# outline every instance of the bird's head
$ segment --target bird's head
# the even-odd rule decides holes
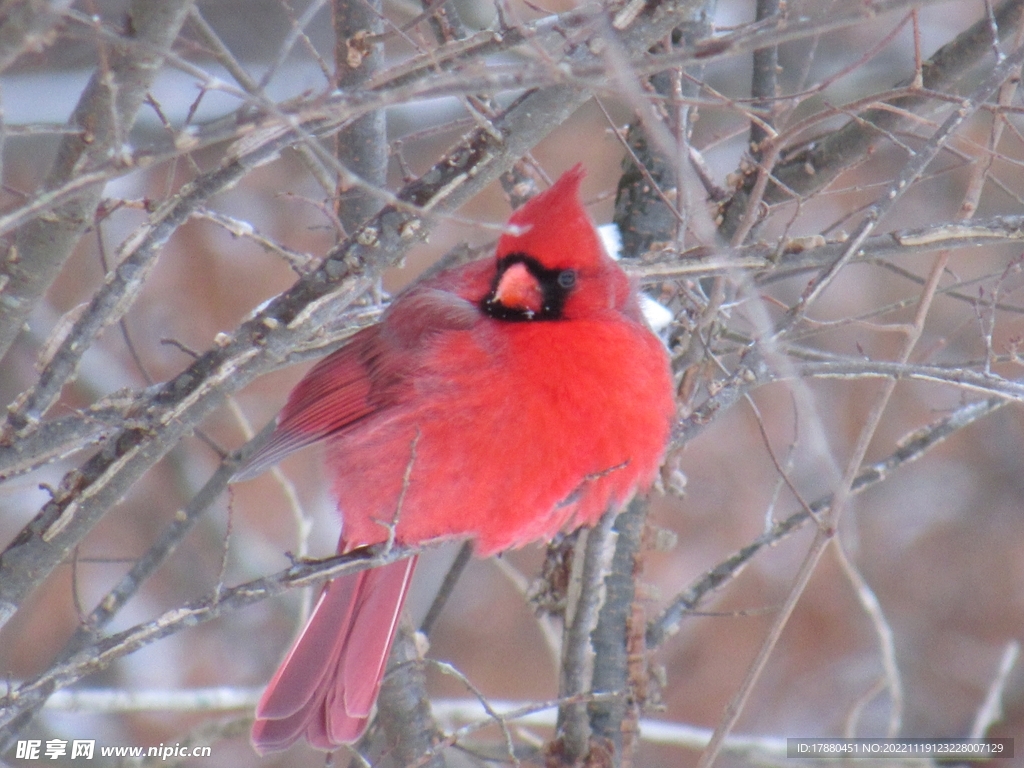
[[[513,213],[496,249],[495,272],[490,289],[482,304],[482,309],[497,320],[516,321],[555,320],[584,318],[594,313],[608,310],[629,311],[636,302],[629,280],[615,262],[606,253],[595,228],[580,201],[579,191],[584,172],[580,164],[559,177],[551,188],[533,198]]]

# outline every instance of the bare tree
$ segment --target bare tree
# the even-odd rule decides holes
[[[665,311],[663,333],[677,376],[679,414],[659,490],[590,531],[488,562],[437,555],[415,617],[395,650],[374,725],[351,759],[362,765],[529,764],[598,766],[777,763],[791,736],[968,737],[1012,735],[1024,721],[1015,639],[1024,631],[1022,416],[1024,149],[1018,86],[1024,55],[1024,1],[634,0],[542,7],[530,2],[231,2],[11,0],[0,5],[0,129],[4,182],[0,224],[0,394],[8,404],[0,429],[0,694],[0,755],[29,759],[32,744],[71,761],[74,740],[172,749],[153,762],[199,764],[189,749],[209,747],[219,765],[258,762],[246,739],[255,700],[300,620],[301,587],[411,554],[401,547],[330,558],[339,523],[311,453],[253,483],[228,484],[302,367],[378,317],[392,293],[440,258],[447,263],[487,253],[512,206],[580,160],[589,168],[585,190],[596,220],[618,223],[625,266]],[[278,760],[316,766],[324,759],[300,745]]]

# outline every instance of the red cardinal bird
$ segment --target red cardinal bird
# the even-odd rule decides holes
[[[378,324],[358,332],[347,345],[317,364],[292,391],[272,438],[238,476],[249,478],[301,446],[325,440],[327,467],[343,521],[339,553],[387,541],[392,528],[397,545],[415,545],[441,539],[473,538],[477,555],[484,557],[596,522],[611,505],[620,506],[639,488],[647,488],[655,477],[674,415],[673,387],[666,350],[644,322],[634,286],[605,251],[577,196],[583,171],[579,165],[514,213],[493,257],[443,272],[412,287],[394,301]],[[358,739],[368,725],[416,557],[334,580],[325,586],[309,622],[269,684],[258,705],[251,739],[260,753],[285,748],[304,735],[312,746],[329,750]]]

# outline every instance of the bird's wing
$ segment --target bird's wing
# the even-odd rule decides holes
[[[377,406],[372,401],[373,380],[371,376],[372,348],[377,345],[379,326],[373,326],[359,332],[343,347],[330,355],[313,367],[292,391],[286,404],[279,415],[276,429],[270,438],[233,476],[236,482],[257,476],[289,454],[307,445],[317,442],[374,412]]]
[[[433,287],[428,284],[411,290],[398,299],[380,323],[360,331],[344,346],[315,365],[296,386],[278,417],[277,427],[270,439],[233,475],[236,482],[256,476],[294,451],[337,434],[358,424],[368,417],[401,401],[410,389],[410,378],[420,366],[419,357],[427,337],[447,331],[467,329],[479,320],[479,313],[473,304],[453,293]]]

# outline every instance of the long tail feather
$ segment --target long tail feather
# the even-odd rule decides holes
[[[336,579],[328,584],[318,602],[308,623],[269,684],[257,707],[251,740],[260,754],[284,749],[304,734],[313,746],[328,750],[356,741],[365,731],[380,684],[416,560],[412,558]]]

